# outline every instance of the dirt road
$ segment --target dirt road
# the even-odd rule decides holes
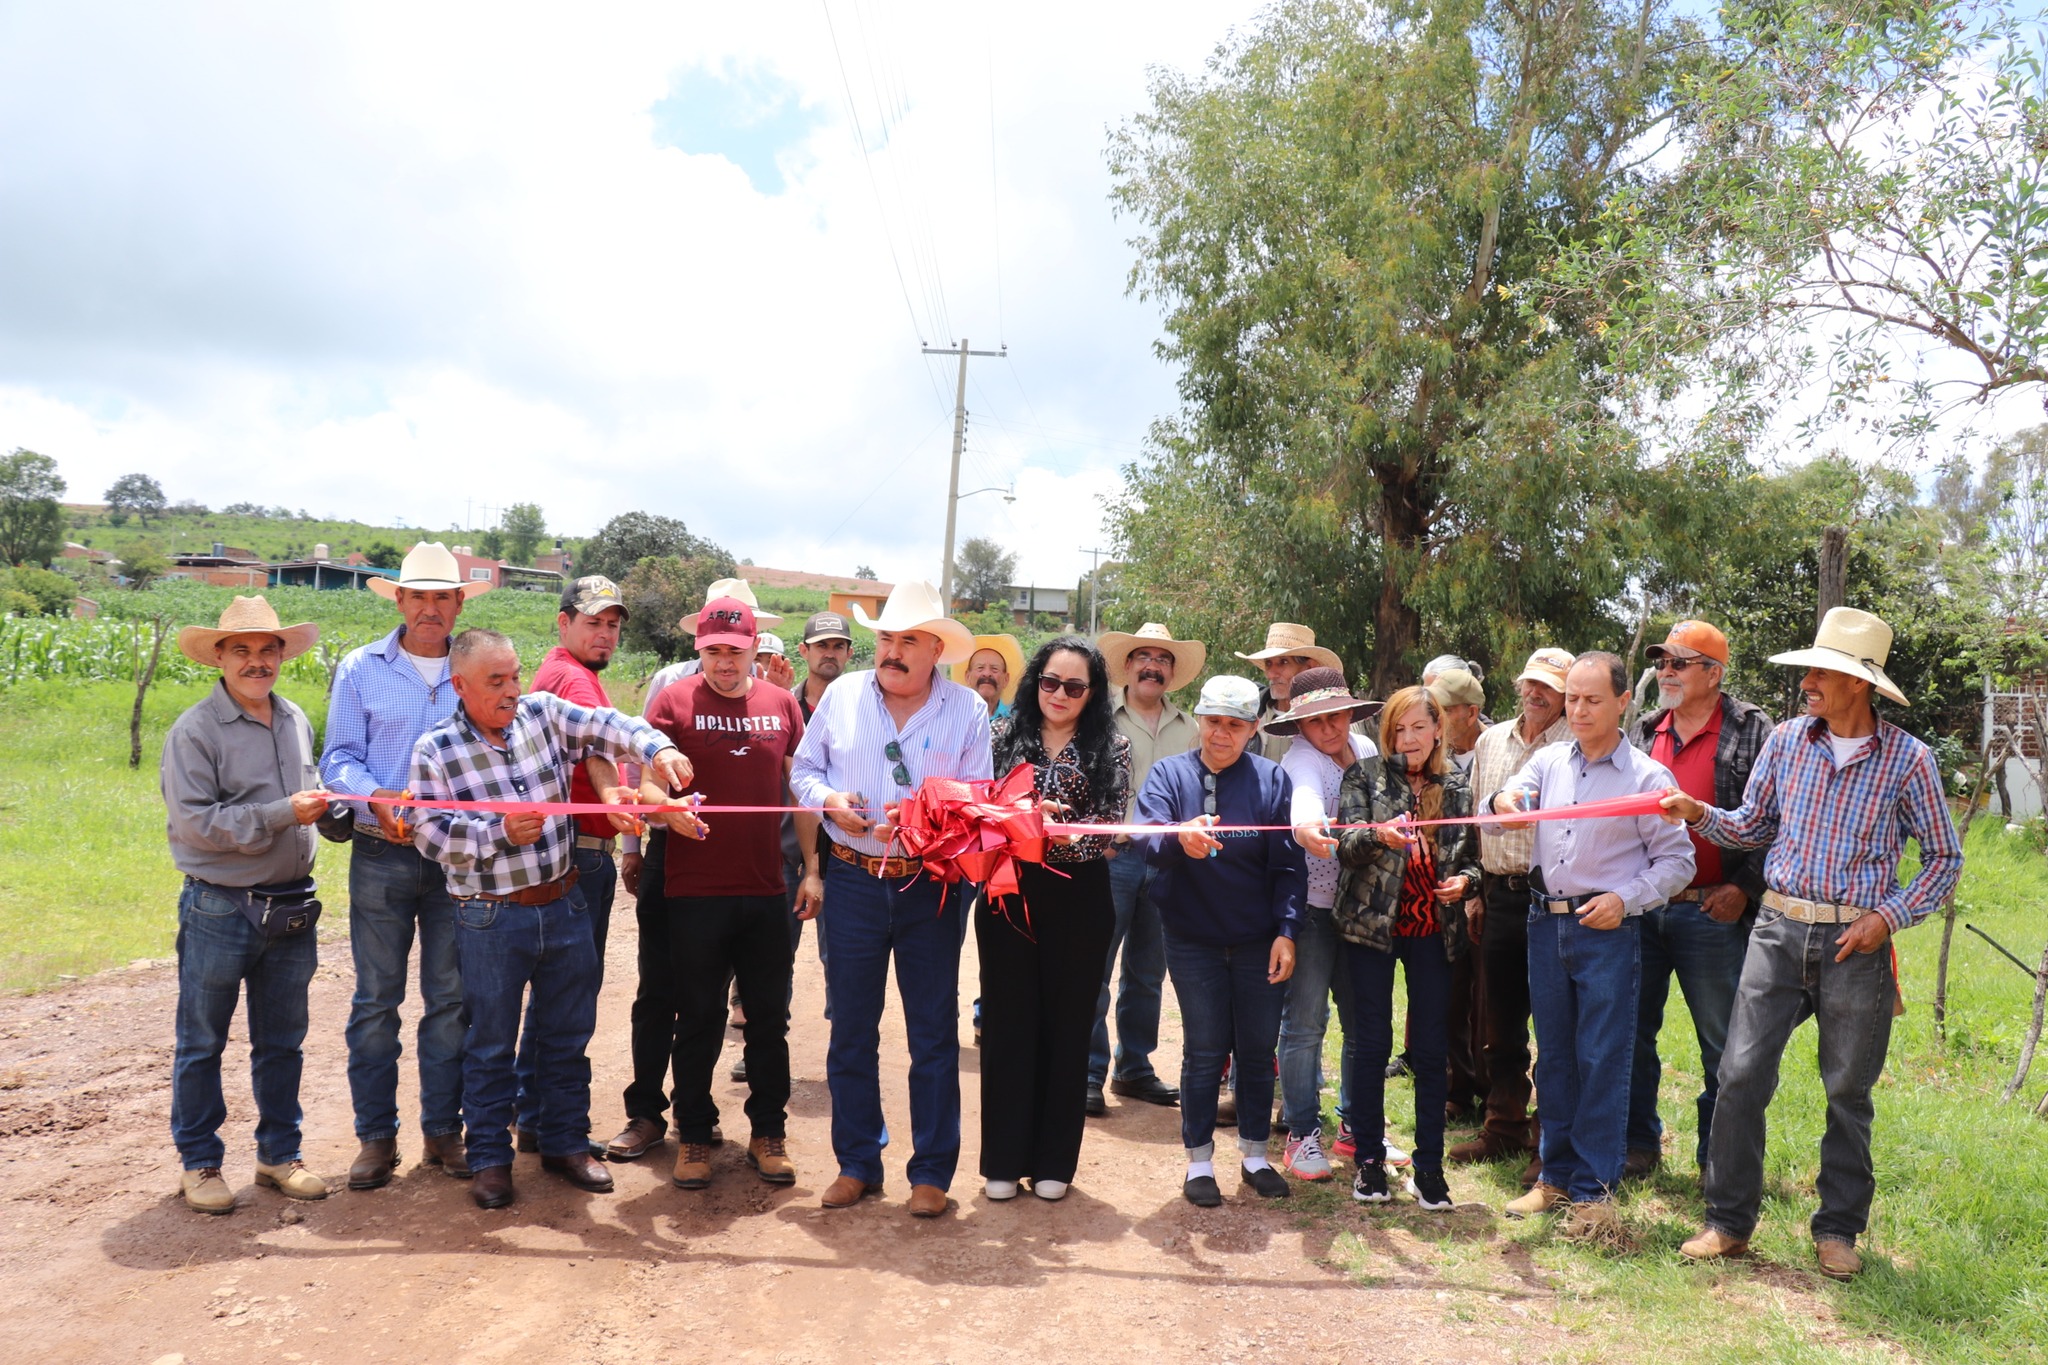
[[[51,1362],[560,1362],[1403,1361],[1536,1359],[1564,1345],[1545,1283],[1512,1246],[1498,1247],[1479,1291],[1468,1263],[1455,1287],[1437,1278],[1435,1251],[1396,1220],[1232,1197],[1223,1209],[1199,1211],[1181,1201],[1177,1111],[1113,1101],[1109,1118],[1091,1120],[1079,1176],[1064,1203],[986,1201],[975,1176],[979,1109],[975,1051],[962,1047],[967,1144],[948,1216],[922,1223],[904,1213],[907,1116],[901,1022],[893,1004],[883,1032],[885,1101],[899,1137],[888,1153],[890,1193],[850,1211],[821,1211],[816,1196],[831,1177],[820,975],[809,938],[798,963],[791,1148],[802,1175],[794,1188],[762,1185],[728,1143],[709,1192],[685,1193],[668,1183],[673,1151],[614,1168],[615,1194],[584,1195],[518,1158],[516,1206],[489,1214],[473,1207],[465,1185],[419,1164],[410,1074],[402,1091],[404,1172],[383,1191],[348,1193],[341,1178],[355,1151],[341,1035],[351,983],[346,942],[324,935],[304,1084],[308,1160],[337,1190],[326,1202],[297,1203],[253,1186],[245,1039],[239,1018],[228,1061],[228,1181],[241,1192],[235,1215],[205,1218],[182,1207],[167,1126],[175,975],[167,964],[140,965],[0,1005],[0,1360]],[[619,1127],[633,967],[631,905],[620,905],[599,1017],[593,1123],[603,1137]],[[1478,1205],[1446,1216],[1463,1242],[1494,1242],[1492,1214]],[[1335,1266],[1332,1243],[1354,1233],[1366,1239],[1365,1276]],[[728,1133],[744,1135],[738,1088],[724,1081],[736,1034],[718,1083]],[[963,1003],[974,995],[972,940],[963,959]],[[1177,1058],[1176,1022],[1168,1018],[1163,1060]]]

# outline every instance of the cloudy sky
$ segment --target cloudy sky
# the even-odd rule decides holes
[[[1042,4],[1025,9],[889,0],[803,0],[757,5],[86,4],[0,6],[0,443],[51,454],[81,501],[132,469],[156,474],[172,498],[285,504],[319,513],[442,529],[515,501],[538,501],[553,528],[581,534],[634,507],[673,516],[762,565],[938,576],[955,371],[920,344],[1011,351],[971,362],[963,490],[1015,483],[1014,505],[989,492],[961,502],[961,535],[988,534],[1021,553],[1024,580],[1070,586],[1101,538],[1099,508],[1154,417],[1173,407],[1172,377],[1152,356],[1158,314],[1123,290],[1131,255],[1106,199],[1105,129],[1143,107],[1148,65],[1193,66],[1255,6],[1245,3]]]

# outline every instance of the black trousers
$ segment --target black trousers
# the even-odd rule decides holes
[[[779,892],[760,896],[667,897],[670,985],[676,1005],[673,1063],[675,1125],[681,1142],[709,1143],[720,1113],[710,1091],[727,1024],[727,981],[736,981],[746,1019],[743,1035],[749,1094],[745,1107],[753,1137],[784,1137],[791,1082],[787,1034],[787,1006],[794,963],[785,896]]]
[[[1488,873],[1482,879],[1486,908],[1480,951],[1483,955],[1487,1026],[1486,1063],[1487,1080],[1485,1130],[1517,1142],[1531,1141],[1530,1104],[1532,1089],[1529,1025],[1530,1003],[1528,980],[1528,889],[1514,889],[1506,877]]]
[[[1451,966],[1447,1046],[1447,1100],[1463,1109],[1481,1109],[1490,1090],[1486,1051],[1488,1037],[1483,944],[1488,923]]]
[[[975,909],[975,931],[980,963],[983,1041],[980,1053],[982,1080],[982,1133],[980,1169],[985,1179],[1073,1181],[1084,1130],[1089,1051],[1101,978],[1115,921],[1107,860],[1098,859],[1048,870],[1036,864],[1020,864],[1021,897],[1003,901],[1006,919],[985,895]],[[1021,926],[1028,911],[1030,936]]]
[[[627,1118],[663,1119],[669,1108],[667,1086],[674,1047],[676,1009],[671,980],[666,906],[663,891],[667,831],[654,826],[645,837],[636,906],[637,938],[637,987],[630,1013],[630,1046],[633,1077],[623,1093]]]

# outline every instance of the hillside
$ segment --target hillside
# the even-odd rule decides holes
[[[336,560],[381,542],[403,549],[423,538],[472,544],[481,533],[454,528],[384,527],[353,521],[312,517],[236,514],[211,510],[173,510],[151,517],[146,527],[132,516],[122,525],[113,525],[103,504],[65,504],[66,539],[123,557],[140,541],[148,540],[167,553],[206,552],[215,541],[249,550],[270,561],[308,556],[315,545],[325,543]]]

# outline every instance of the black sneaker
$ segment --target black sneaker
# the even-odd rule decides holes
[[[1426,1210],[1441,1211],[1455,1209],[1455,1203],[1448,1189],[1447,1181],[1440,1170],[1427,1170],[1418,1168],[1412,1171],[1406,1182],[1407,1191],[1415,1197],[1419,1205]]]
[[[1269,1164],[1257,1169],[1241,1166],[1241,1178],[1255,1193],[1264,1198],[1286,1198],[1291,1196],[1291,1188],[1283,1175]]]
[[[1190,1203],[1199,1207],[1218,1207],[1223,1202],[1220,1190],[1213,1176],[1199,1176],[1185,1180],[1183,1190],[1184,1198]]]
[[[1352,1193],[1354,1200],[1361,1203],[1377,1204],[1390,1202],[1391,1198],[1388,1188],[1384,1164],[1377,1161],[1360,1161],[1356,1168]]]

